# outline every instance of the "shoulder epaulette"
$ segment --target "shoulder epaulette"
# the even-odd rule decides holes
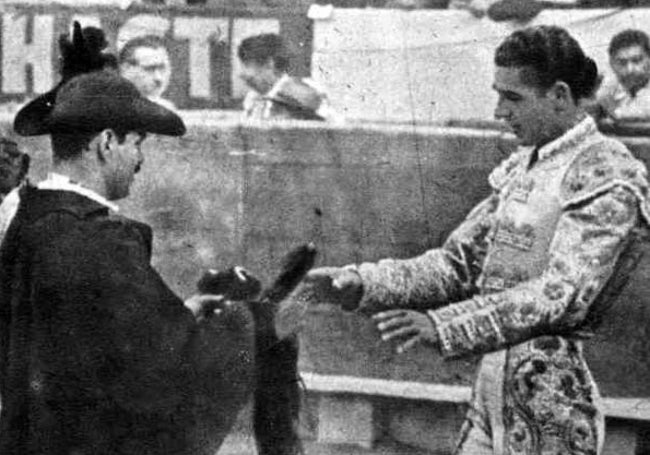
[[[564,208],[581,204],[619,186],[630,190],[637,198],[641,213],[646,222],[650,225],[650,205],[648,199],[648,189],[647,170],[645,165],[634,157],[624,145],[618,141],[611,138],[607,138],[588,147],[577,155],[569,167],[562,182],[560,195]]]

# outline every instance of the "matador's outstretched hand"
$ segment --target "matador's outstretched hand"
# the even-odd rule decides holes
[[[305,285],[311,287],[314,297],[318,302],[339,305],[346,311],[353,311],[357,309],[363,295],[363,284],[360,276],[356,271],[344,268],[332,267],[323,267],[311,270],[307,275],[304,280]]]
[[[397,352],[402,353],[414,347],[419,344],[428,345],[434,345],[438,339],[433,321],[424,313],[412,310],[391,310],[374,314],[373,318],[381,335],[383,341],[398,340]]]

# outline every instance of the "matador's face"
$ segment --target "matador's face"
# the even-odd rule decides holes
[[[529,73],[532,69],[519,67],[497,67],[493,85],[493,89],[497,92],[498,98],[497,105],[495,109],[495,117],[506,122],[523,145],[528,146],[540,146],[557,137],[562,133],[552,95],[552,89],[546,90],[534,86],[530,81]]]

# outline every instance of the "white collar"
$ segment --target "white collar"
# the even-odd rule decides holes
[[[587,115],[585,118],[564,133],[563,135],[541,147],[538,152],[538,158],[541,160],[545,159],[559,152],[564,149],[569,148],[581,142],[587,137],[599,131],[594,120],[591,116]]]
[[[280,91],[282,87],[290,78],[290,76],[286,73],[284,73],[276,82],[273,87],[269,90],[265,96],[267,98],[272,98],[276,96]]]
[[[50,172],[44,181],[37,184],[37,188],[45,190],[53,190],[70,191],[86,197],[105,206],[115,212],[119,211],[119,207],[94,191],[84,187],[73,181],[67,176],[58,173]]]

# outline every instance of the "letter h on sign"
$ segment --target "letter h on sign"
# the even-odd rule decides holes
[[[41,93],[50,89],[53,84],[52,46],[54,35],[54,17],[50,15],[34,15],[10,13],[3,13],[2,18],[2,91],[6,94],[20,94],[28,92]],[[28,85],[28,76],[31,72],[31,81]]]

